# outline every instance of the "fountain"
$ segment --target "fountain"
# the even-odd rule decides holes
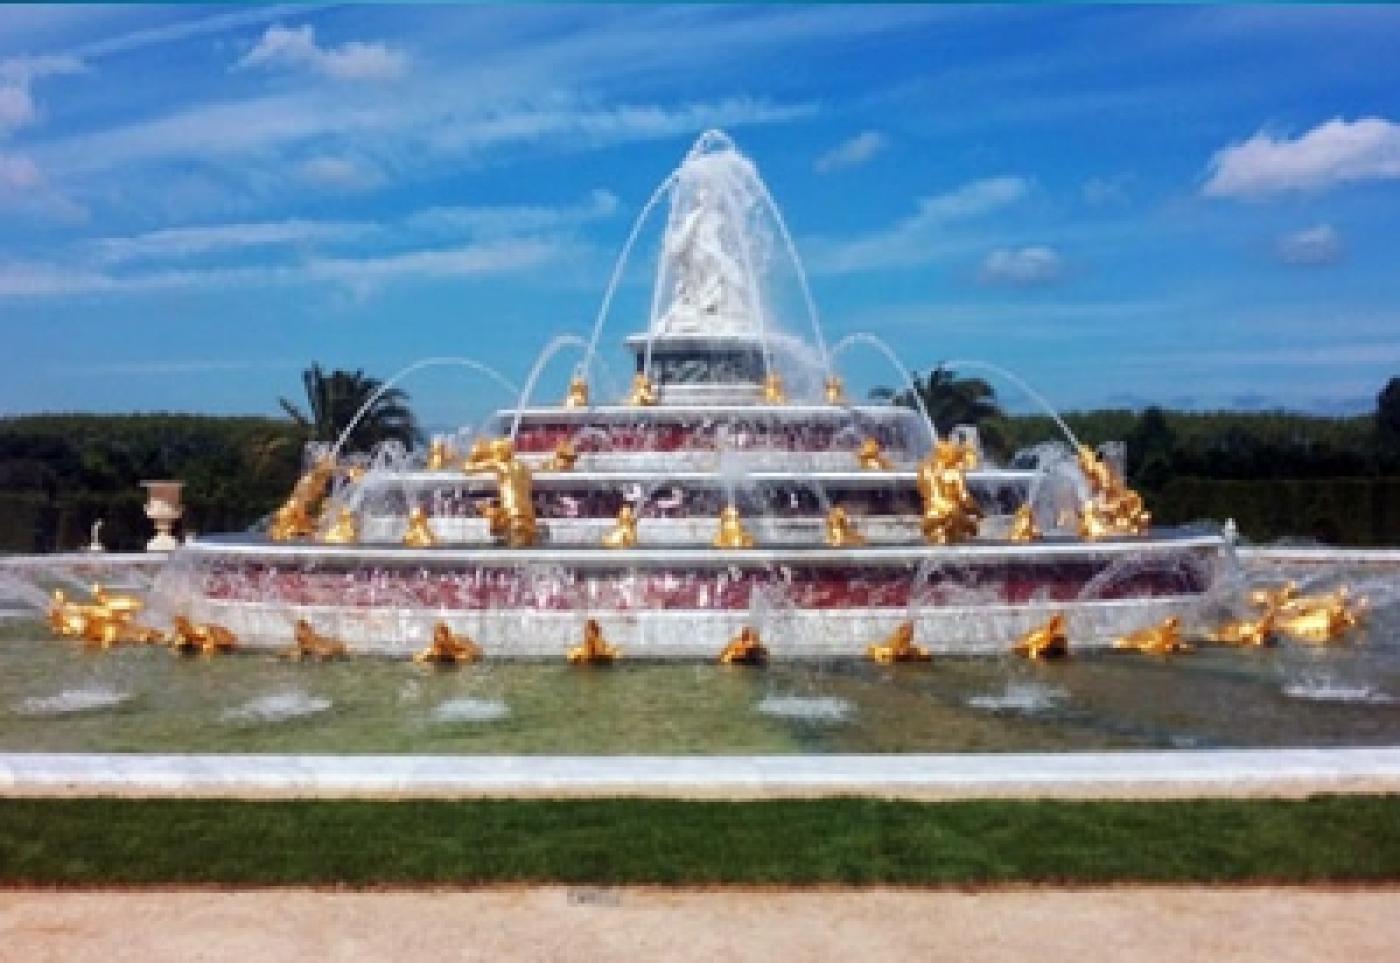
[[[828,352],[791,238],[753,164],[721,133],[704,134],[656,192],[629,236],[590,338],[554,337],[524,380],[514,407],[497,411],[463,457],[448,438],[436,438],[426,454],[382,451],[368,460],[341,458],[338,445],[317,455],[264,532],[205,536],[174,551],[155,585],[147,617],[155,629],[176,617],[225,629],[245,648],[292,649],[304,657],[344,651],[411,658],[428,638],[470,638],[486,659],[583,659],[625,651],[629,660],[711,659],[744,633],[752,599],[777,586],[788,605],[780,627],[764,628],[766,646],[781,659],[863,659],[873,640],[887,639],[880,657],[903,662],[926,650],[961,653],[1003,651],[1054,613],[1077,649],[1102,646],[1173,618],[1190,625],[1230,563],[1227,539],[1219,533],[1149,529],[1147,512],[1111,463],[1071,439],[1075,455],[1025,469],[987,466],[970,435],[939,439],[925,412],[897,406],[851,404],[833,364],[853,344],[873,345],[907,378],[907,370],[878,338],[852,335]],[[669,202],[646,330],[624,339],[636,365],[627,397],[608,401],[589,389],[599,335],[646,213]],[[784,330],[775,314],[771,267],[789,257],[816,340],[811,346]],[[1072,472],[1078,518],[1058,528],[1032,509],[1051,472]],[[541,371],[565,347],[583,352],[559,405],[532,400]],[[1318,634],[1340,630],[1336,605],[1296,616]],[[1145,564],[1090,594],[1083,592],[1128,558]],[[428,359],[386,382],[428,364],[479,364],[458,359]],[[592,644],[576,647],[585,624]]]

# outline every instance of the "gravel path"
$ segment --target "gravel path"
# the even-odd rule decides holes
[[[789,890],[520,887],[458,892],[340,892],[291,889],[252,891],[0,891],[0,961],[84,963],[189,961],[488,960],[979,960],[1163,961],[1377,961],[1394,958],[1400,943],[1400,889],[1122,887],[1106,889],[1007,889],[982,892],[878,889]]]

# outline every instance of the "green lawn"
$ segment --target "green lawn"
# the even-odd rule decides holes
[[[917,803],[854,798],[747,802],[702,802],[642,799],[441,801],[277,801],[0,799],[0,884],[81,886],[119,884],[467,884],[515,882],[820,884],[967,884],[1009,882],[1287,882],[1400,880],[1400,796],[1327,796],[1304,800],[1092,801],[984,801]]]

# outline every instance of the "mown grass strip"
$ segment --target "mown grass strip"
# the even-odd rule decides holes
[[[696,884],[980,884],[1014,882],[1371,882],[1400,880],[1400,796],[1324,796],[1301,800],[1089,801],[979,801],[922,803],[853,798],[727,802],[630,799],[434,801],[278,801],[59,799],[0,799],[0,884],[80,886],[166,884],[311,885],[440,885],[518,882]]]

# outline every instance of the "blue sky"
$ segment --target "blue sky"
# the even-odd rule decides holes
[[[1400,360],[1400,11],[1383,7],[510,6],[174,7],[0,6],[0,414],[42,410],[272,412],[311,360],[385,376],[422,356],[475,356],[519,382],[550,335],[589,330],[615,257],[645,199],[705,127],[724,127],[759,165],[802,251],[829,339],[868,330],[890,341],[913,368],[962,357],[1013,368],[1062,408],[1131,404],[1366,411]],[[406,384],[430,424],[464,423],[509,400],[491,382],[458,369],[431,369]],[[628,274],[603,340],[612,344],[645,322],[647,272],[641,262]],[[883,360],[857,349],[841,365],[856,389],[893,380]],[[544,395],[558,393],[569,368],[564,355],[541,382]],[[655,250],[655,231],[642,235],[642,262]]]

